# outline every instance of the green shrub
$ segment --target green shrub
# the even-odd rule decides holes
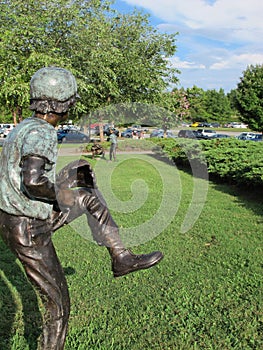
[[[177,164],[189,167],[190,161],[194,160],[202,164],[207,164],[208,173],[215,177],[225,181],[241,185],[245,185],[254,187],[263,186],[263,143],[259,142],[246,141],[238,140],[233,138],[229,139],[199,140],[180,139],[173,139],[151,140],[154,142],[160,147],[165,154]]]

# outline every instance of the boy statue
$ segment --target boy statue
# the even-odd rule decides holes
[[[64,348],[70,309],[69,293],[65,276],[52,242],[52,235],[55,231],[85,213],[87,218],[94,240],[107,248],[111,258],[113,275],[117,277],[122,276],[134,271],[151,267],[158,263],[163,257],[162,253],[158,251],[143,255],[136,255],[124,247],[120,237],[118,227],[111,215],[102,196],[97,188],[94,174],[88,162],[84,160],[77,160],[67,165],[56,176],[57,146],[57,135],[55,127],[67,120],[69,108],[74,105],[78,97],[75,77],[68,70],[55,67],[46,67],[37,71],[32,77],[30,83],[30,108],[33,112],[32,116],[24,120],[11,131],[4,143],[0,159],[0,234],[7,245],[21,262],[29,279],[39,292],[46,309],[43,321],[43,333],[40,344],[40,350],[60,350]]]

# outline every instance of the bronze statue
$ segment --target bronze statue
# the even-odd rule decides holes
[[[94,159],[96,155],[101,155],[104,160],[105,158],[105,151],[104,147],[99,144],[98,142],[94,142],[94,143],[91,148],[92,155],[92,159]]]
[[[143,255],[136,255],[124,247],[119,235],[119,230],[108,209],[105,202],[96,185],[95,175],[87,161],[83,160],[77,160],[67,165],[56,176],[57,144],[57,137],[55,126],[62,123],[67,119],[69,108],[74,105],[78,97],[77,86],[74,76],[67,70],[53,67],[39,69],[33,76],[30,83],[30,109],[34,112],[32,117],[26,119],[15,127],[4,143],[0,160],[0,231],[2,238],[22,263],[29,279],[39,292],[46,309],[43,322],[43,332],[40,348],[44,350],[59,350],[64,348],[70,309],[70,301],[66,280],[51,239],[52,234],[59,228],[85,213],[94,238],[98,244],[107,247],[112,261],[112,269],[114,277],[118,277],[140,269],[146,269],[158,263],[163,257],[162,253],[158,251]]]

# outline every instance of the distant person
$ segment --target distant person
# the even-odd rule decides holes
[[[119,277],[138,270],[150,268],[159,262],[163,256],[159,251],[144,255],[135,255],[125,247],[119,235],[119,230],[109,211],[105,202],[97,187],[95,176],[88,162],[82,159],[70,163],[56,175],[57,149],[57,133],[55,127],[67,120],[69,108],[75,104],[77,97],[77,86],[74,76],[65,69],[53,67],[39,69],[31,78],[30,87],[30,108],[34,114],[17,125],[9,134],[3,146],[0,159],[0,234],[7,245],[21,262],[29,279],[36,287],[39,292],[46,309],[43,322],[43,334],[39,349],[44,350],[63,350],[67,331],[70,308],[69,292],[64,272],[56,253],[52,240],[53,233],[64,225],[68,224],[79,216],[86,215],[94,239],[99,245],[107,247],[111,258],[113,275]]]
[[[110,147],[109,158],[111,162],[113,160],[116,161],[116,157],[117,143],[118,143],[117,141],[117,137],[115,133],[113,128],[111,128],[110,131],[109,142],[110,140]]]
[[[139,139],[144,139],[144,132],[142,129],[139,133]]]
[[[137,130],[133,130],[132,135],[133,135],[133,139],[138,139],[138,134]]]

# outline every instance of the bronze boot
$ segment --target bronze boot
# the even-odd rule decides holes
[[[80,201],[87,210],[87,216],[89,225],[94,239],[99,245],[107,247],[111,257],[112,263],[112,270],[115,278],[138,270],[150,268],[155,265],[163,258],[163,254],[158,251],[148,254],[136,255],[126,248],[123,243],[119,234],[119,229],[112,217],[107,207],[105,202],[100,193],[97,189],[93,189],[89,194],[84,195]]]
[[[112,269],[114,277],[119,277],[135,271],[143,269],[147,269],[157,264],[163,258],[163,254],[159,251],[157,251],[147,254],[136,255],[126,248],[125,247],[120,237],[118,227],[111,226],[103,231],[104,236],[103,241],[104,244],[107,248],[110,254],[112,263]]]
[[[134,255],[130,250],[126,249],[121,252],[115,251],[114,253],[114,249],[109,249],[111,255],[112,261],[112,270],[115,277],[119,277],[138,270],[147,269],[155,265],[160,262],[163,257],[163,255],[160,251],[156,251],[148,254]]]
[[[108,250],[111,257],[112,265],[112,269],[114,277],[119,277],[135,271],[143,269],[147,269],[157,264],[163,258],[163,254],[159,251],[151,252],[153,253],[137,255],[133,253],[125,247],[120,237],[118,228],[117,226],[113,227],[113,220],[110,227],[108,226],[99,232],[95,232],[93,228],[93,236],[99,245],[106,246]]]

